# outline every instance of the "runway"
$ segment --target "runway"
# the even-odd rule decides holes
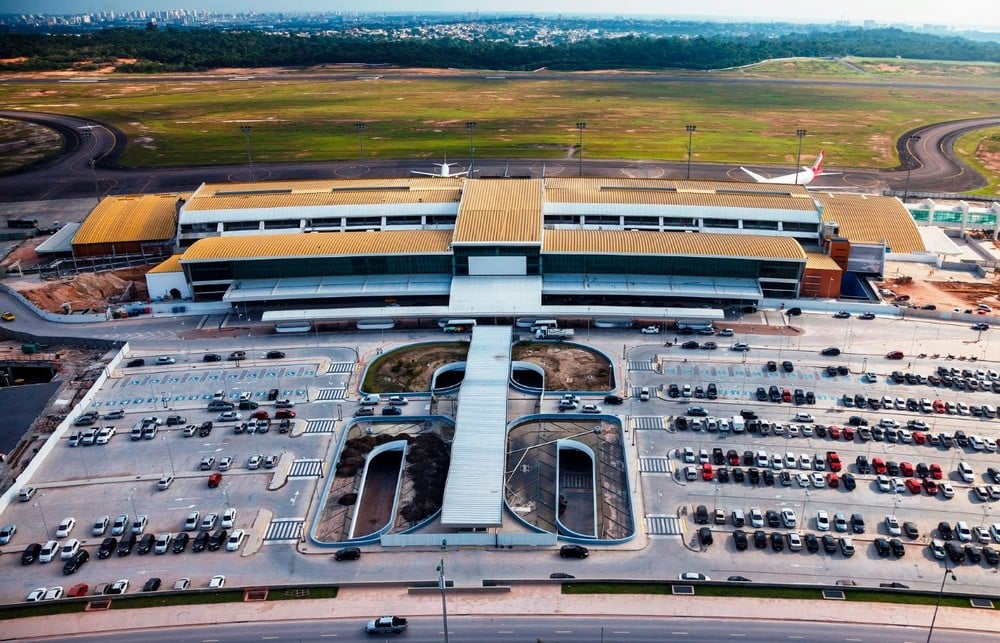
[[[253,166],[195,166],[160,168],[119,168],[116,162],[126,145],[126,136],[110,125],[66,114],[0,110],[0,118],[18,119],[44,125],[62,134],[65,144],[61,154],[0,178],[0,201],[13,202],[143,193],[189,192],[203,183],[245,182],[267,180],[307,180],[366,177],[371,178],[409,176],[412,170],[428,170],[426,160],[386,160],[323,162],[265,164]],[[968,131],[1000,125],[1000,117],[987,117],[934,124],[905,133],[895,144],[901,160],[900,167],[881,170],[829,167],[840,174],[818,177],[809,187],[875,193],[906,188],[908,164],[912,162],[908,188],[912,192],[962,192],[987,186],[986,179],[960,161],[954,154],[954,141]],[[688,165],[681,161],[641,161],[585,159],[581,165],[574,160],[526,159],[509,160],[485,158],[476,160],[476,177],[524,177],[563,176],[610,177],[686,179]],[[747,177],[736,164],[691,164],[690,179],[747,181]],[[768,175],[788,173],[790,167],[752,167]]]

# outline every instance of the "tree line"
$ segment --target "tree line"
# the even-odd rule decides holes
[[[653,70],[660,69],[710,70],[745,65],[769,59],[788,57],[889,57],[959,61],[1000,62],[1000,43],[913,33],[895,29],[855,29],[778,36],[638,37],[595,39],[558,45],[525,47],[503,42],[474,42],[460,39],[400,40],[324,35],[304,37],[235,30],[156,28],[150,25],[147,29],[118,28],[73,35],[57,35],[6,33],[0,41],[0,58],[17,61],[0,66],[5,72],[98,68],[122,59],[136,59],[131,63],[117,66],[120,73],[194,72],[220,67],[304,67],[326,64],[360,63],[399,66],[523,71],[541,68],[564,71],[611,69]]]

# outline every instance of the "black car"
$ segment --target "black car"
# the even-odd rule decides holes
[[[839,477],[846,491],[852,491],[856,488],[857,484],[856,479],[852,473],[846,473]]]
[[[374,407],[368,406],[363,406],[355,410],[354,416],[357,417],[375,416],[375,411]]]
[[[716,478],[718,482],[723,483],[728,483],[730,480],[730,470],[726,467],[719,467],[716,472]]]
[[[98,549],[97,554],[98,559],[105,559],[110,557],[115,551],[118,545],[118,538],[114,537],[105,537]]]
[[[880,588],[905,589],[909,589],[909,586],[899,582],[884,582],[879,585]]]
[[[695,512],[695,517],[694,519],[696,524],[708,524],[709,520],[709,513],[705,505],[697,505]]]
[[[708,527],[701,527],[698,532],[698,536],[701,546],[709,546],[713,544],[713,537],[711,529]]]
[[[873,541],[873,545],[879,557],[887,557],[890,553],[890,547],[889,542],[886,538],[878,537]]]
[[[757,387],[756,392],[756,396],[758,401],[765,401],[769,398],[766,390],[763,386]]]
[[[279,389],[275,388],[269,390],[267,397],[268,401],[276,401],[280,393]]]
[[[274,350],[266,352],[266,359],[283,359],[286,355],[283,351]]]
[[[900,558],[905,555],[905,548],[901,540],[897,538],[892,538],[889,542],[890,547],[894,556]]]
[[[830,534],[824,534],[821,539],[822,545],[825,552],[829,554],[835,554],[838,550],[838,546],[836,538]]]
[[[198,429],[198,433],[199,437],[206,437],[210,434],[214,424],[210,421],[206,421],[201,424]]]
[[[841,350],[836,347],[827,347],[821,351],[821,354],[825,356],[838,356],[841,354]]]
[[[984,557],[989,565],[996,566],[1000,563],[1000,554],[997,550],[990,546],[985,546],[982,550],[983,557]]]
[[[145,533],[140,539],[137,546],[136,551],[138,554],[143,555],[148,554],[153,548],[156,538],[154,534],[150,533]]]
[[[190,535],[186,532],[182,532],[177,534],[173,541],[171,548],[172,552],[176,554],[183,553],[186,549],[190,540]]]
[[[358,560],[361,555],[361,550],[357,547],[346,547],[336,551],[334,555],[334,561],[351,561]]]
[[[765,486],[773,486],[775,482],[775,479],[773,471],[769,469],[765,469],[762,473],[763,481]]]
[[[220,529],[211,535],[208,540],[207,547],[208,551],[215,551],[219,550],[228,538],[228,531],[224,529]]]
[[[871,471],[871,466],[866,456],[864,455],[859,455],[856,459],[856,467],[859,474],[869,474]]]
[[[682,349],[698,349],[700,346],[698,341],[691,340],[684,342],[681,346]]]
[[[910,539],[917,539],[919,536],[919,531],[917,527],[913,522],[908,521],[903,523],[902,528],[903,533]]]
[[[255,410],[260,406],[257,402],[250,400],[243,400],[238,403],[238,410]]]
[[[762,530],[756,530],[754,533],[754,544],[755,548],[762,549],[767,547],[767,534]]]
[[[832,378],[837,376],[838,374],[836,366],[831,365],[826,367],[825,371],[828,377]],[[849,399],[852,406],[853,404],[853,399],[850,398],[845,394],[844,399],[845,403]]]
[[[136,358],[127,362],[126,365],[128,367],[140,367],[145,365],[145,360],[142,358]]]
[[[574,558],[583,559],[589,557],[589,550],[582,545],[570,544],[568,545],[564,545],[560,548],[559,555],[563,558]]]
[[[152,577],[147,580],[143,586],[142,591],[145,592],[150,592],[158,590],[161,585],[161,579],[157,577]]]
[[[609,394],[604,397],[604,403],[611,405],[620,405],[624,403],[624,398],[618,395]]]
[[[63,575],[69,575],[73,574],[80,569],[83,565],[89,561],[90,556],[89,551],[80,548],[72,557],[65,561],[63,568]]]
[[[748,474],[749,480],[751,484],[755,485],[759,484],[760,480],[760,470],[755,467],[748,468]]]
[[[116,552],[119,557],[127,556],[131,553],[137,542],[137,538],[135,534],[128,532],[122,536],[116,548]]]
[[[786,360],[782,362],[782,368],[784,372],[789,373],[794,371],[794,364],[790,361]]]
[[[970,544],[967,544],[964,548],[965,553],[967,558],[971,563],[976,564],[980,563],[983,557],[981,548]]]
[[[732,536],[735,548],[740,551],[748,549],[748,538],[745,531],[738,529],[733,531]]]
[[[772,528],[777,528],[781,524],[779,515],[777,511],[772,509],[768,509],[765,515],[767,525]]]
[[[772,550],[776,551],[776,552],[784,550],[784,538],[782,533],[778,532],[772,532],[770,536],[770,542]]]
[[[807,551],[811,553],[815,553],[819,551],[820,545],[819,540],[816,535],[811,533],[807,533],[804,538],[805,544]]]
[[[42,548],[41,544],[37,543],[30,543],[25,549],[21,557],[21,565],[27,565],[36,561]]]
[[[279,433],[289,433],[291,424],[289,419],[282,419],[279,424]],[[374,412],[371,414],[374,415]]]
[[[191,552],[197,553],[205,550],[210,536],[207,531],[201,531],[196,535],[191,544]]]
[[[945,544],[946,554],[953,563],[961,563],[965,561],[966,553],[961,546],[954,542],[950,541]]]
[[[732,470],[732,477],[734,482],[738,483],[742,483],[746,480],[746,475],[744,471],[741,467],[734,467]]]
[[[575,576],[567,573],[559,572],[555,572],[550,574],[549,579],[575,579]]]
[[[777,370],[777,364],[774,360],[766,362],[766,367],[769,372],[776,372]]]
[[[954,534],[953,529],[950,524],[946,521],[941,521],[938,525],[937,529],[940,538],[950,541],[954,538]]]
[[[396,406],[386,406],[382,408],[381,413],[384,416],[397,416],[402,415],[402,411],[400,407]]]
[[[218,362],[222,361],[221,355],[213,353],[208,353],[203,356],[203,362]]]

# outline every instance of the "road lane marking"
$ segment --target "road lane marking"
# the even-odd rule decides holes
[[[497,634],[514,634],[514,631],[510,630],[500,630],[502,631],[497,631]]]

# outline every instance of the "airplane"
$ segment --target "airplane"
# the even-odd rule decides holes
[[[792,174],[769,178],[753,172],[742,166],[739,168],[759,183],[782,184],[796,184],[805,186],[810,184],[814,178],[824,175],[840,174],[836,173],[823,172],[822,165],[826,150],[822,150],[811,168],[804,165],[802,171]]]
[[[447,163],[446,156],[445,157],[445,162],[440,164],[435,163],[434,165],[442,169],[437,172],[431,172],[411,171],[412,174],[428,176],[439,178],[451,178],[463,176],[469,174],[468,170],[457,172],[451,172],[450,167],[459,165],[456,163]]]

